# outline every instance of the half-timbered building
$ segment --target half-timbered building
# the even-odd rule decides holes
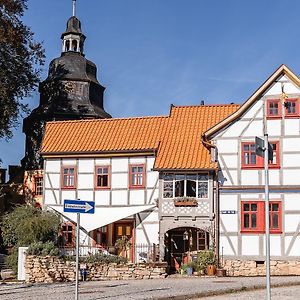
[[[244,262],[252,262],[253,270],[247,271],[255,275],[255,268],[264,264],[265,256],[265,223],[264,172],[263,159],[255,154],[255,137],[263,138],[264,134],[268,134],[269,141],[273,148],[273,159],[269,161],[270,205],[270,246],[271,258],[276,264],[280,261],[287,261],[285,267],[289,268],[292,262],[300,258],[299,250],[300,246],[300,206],[299,202],[300,190],[300,152],[299,148],[300,136],[300,79],[289,69],[283,64],[270,76],[238,110],[205,132],[203,139],[207,141],[213,152],[217,152],[219,167],[218,179],[219,191],[219,208],[220,250],[226,260],[241,261],[239,266],[245,266]]]
[[[170,116],[113,119],[47,122],[41,153],[44,159],[44,206],[50,207],[63,215],[65,219],[71,221],[64,229],[65,240],[72,244],[72,234],[75,215],[63,213],[63,203],[65,199],[77,199],[95,201],[95,215],[82,215],[82,243],[107,247],[111,250],[118,240],[125,236],[131,244],[130,258],[135,261],[143,259],[143,254],[138,245],[160,245],[158,254],[161,260],[167,260],[171,266],[183,259],[186,252],[207,248],[214,243],[215,221],[216,177],[217,163],[211,159],[209,149],[201,142],[201,136],[204,131],[236,110],[240,106],[234,105],[201,105],[197,106],[171,106]]]

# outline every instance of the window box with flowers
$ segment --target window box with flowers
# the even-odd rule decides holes
[[[174,204],[176,207],[181,206],[196,206],[194,207],[198,206],[198,202],[196,198],[188,197],[179,197],[175,199],[174,200]]]

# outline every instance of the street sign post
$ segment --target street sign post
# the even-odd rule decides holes
[[[83,213],[94,214],[95,210],[95,202],[91,201],[77,200],[71,200],[65,199],[64,202],[64,212],[71,213],[76,213],[77,215],[76,236],[76,260],[75,281],[75,300],[78,300],[78,296],[79,284],[78,280],[79,274],[79,247],[80,225],[80,214]]]
[[[272,145],[268,141],[268,134],[264,133],[264,139],[256,137],[255,140],[255,145],[256,155],[264,157],[265,180],[265,224],[266,228],[265,232],[266,254],[266,278],[267,296],[267,300],[271,300],[271,295],[270,272],[270,231],[269,208],[269,167],[268,169],[269,162],[273,160],[273,149]]]

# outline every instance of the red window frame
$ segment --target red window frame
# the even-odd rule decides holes
[[[41,176],[35,176],[34,179],[34,195],[37,196],[42,196],[43,194],[43,186],[44,182],[43,181],[43,177]],[[41,186],[38,186],[38,182],[39,184],[41,181]],[[41,187],[41,192],[40,190]]]
[[[264,215],[264,202],[262,201],[242,201],[241,204],[241,232],[245,233],[248,232],[263,233],[264,231],[265,224]],[[247,215],[248,217],[249,226],[245,227],[245,219]],[[255,226],[253,225],[254,221],[253,220],[253,216],[255,216]],[[249,208],[249,210],[245,210],[246,204]],[[252,207],[256,205],[256,210]]]
[[[75,225],[71,222],[65,222],[61,224],[60,237],[59,235],[59,239],[61,237],[62,240],[60,241],[59,242],[60,245],[64,247],[74,247],[75,245]],[[70,235],[68,234],[71,234],[71,239],[69,239]],[[64,230],[64,225],[66,228],[66,230]],[[72,230],[69,230],[70,229]]]
[[[297,98],[289,98],[285,100],[285,118],[292,118],[299,117],[299,99]],[[288,112],[289,107],[287,106],[289,102],[291,103],[295,103],[295,112],[291,113]]]
[[[279,99],[268,99],[267,102],[267,118],[281,118],[282,116],[282,109],[281,100]],[[276,114],[271,114],[271,105],[274,105],[272,104],[277,104],[278,106],[278,113]]]
[[[95,169],[95,189],[102,189],[100,190],[106,189],[110,189],[110,176],[111,178],[110,166],[106,165],[104,166],[96,166]],[[107,175],[107,186],[98,186],[98,176],[104,176],[102,175]],[[107,174],[105,173],[103,173],[103,168],[104,169],[107,168]],[[102,170],[101,174],[98,174],[98,170],[101,169],[102,169]],[[103,182],[103,179],[102,180]]]
[[[274,152],[273,150],[273,161],[275,156],[276,159],[276,162],[274,163],[270,161],[269,162],[269,168],[280,168],[280,146],[279,141],[270,141],[269,143],[273,146],[275,145],[276,148]],[[274,148],[273,149],[274,151]]]
[[[130,164],[129,167],[129,188],[133,189],[137,188],[144,188],[145,186],[145,164]],[[142,171],[133,172],[133,168],[141,168],[141,167],[143,168]],[[141,175],[142,182],[143,183],[139,184],[139,179]],[[133,177],[134,176],[136,177]]]
[[[241,201],[241,233],[265,233],[265,201]],[[281,201],[269,201],[270,209],[270,214],[269,212],[270,219],[270,233],[274,234],[278,233],[282,233],[282,208]],[[256,215],[256,227],[252,226],[253,220],[251,215]],[[245,215],[249,216],[248,218],[249,226],[245,228]],[[277,215],[277,221],[278,225],[275,229],[274,224],[274,219]],[[252,209],[253,208],[252,204],[256,205],[256,210]],[[245,205],[248,205],[249,210],[245,210]],[[277,206],[277,211],[276,209]]]
[[[77,176],[76,175],[76,167],[74,166],[63,166],[62,168],[62,172],[61,181],[62,189],[75,189],[76,187]],[[71,179],[70,169],[74,169],[74,174],[73,185],[70,184],[70,177]],[[65,176],[67,176],[67,180],[68,184],[66,186],[65,183]],[[70,170],[66,173],[65,175],[65,170]]]
[[[241,153],[242,151],[241,163],[242,169],[261,168],[263,168],[263,163],[264,165],[263,158],[261,157],[256,155],[255,152],[255,142],[242,142],[241,145],[242,149]],[[251,163],[251,159],[253,152],[255,155],[255,164]],[[247,154],[249,159],[250,163],[246,164],[245,162],[245,158]],[[246,148],[244,147],[249,146],[249,150],[244,149]]]
[[[92,242],[93,246],[98,247],[96,246],[102,247],[106,247],[108,243],[108,226],[104,226],[99,228],[98,228],[92,231]],[[98,237],[101,242],[99,244],[98,241]],[[103,241],[104,239],[105,241],[105,242]]]
[[[282,205],[281,201],[270,201],[269,205],[270,223],[270,233],[282,233]],[[278,226],[276,227],[274,227],[274,218],[277,214],[278,222]],[[278,209],[276,211],[276,204]]]
[[[242,142],[241,145],[242,150],[241,153],[241,168],[244,169],[260,169],[264,167],[264,161],[263,157],[262,157],[255,155],[255,161],[256,160],[255,164],[251,163],[251,156],[253,153],[255,154],[255,142]],[[279,141],[270,141],[269,143],[276,146],[276,148],[274,152],[274,156],[276,157],[276,163],[274,163],[270,161],[269,164],[269,168],[274,168],[272,169],[280,168],[280,146]],[[248,158],[250,163],[246,164],[245,162],[245,158],[248,153]],[[249,145],[249,150],[245,150],[245,146]]]

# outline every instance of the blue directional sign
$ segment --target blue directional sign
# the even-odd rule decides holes
[[[95,212],[95,202],[91,201],[79,200],[69,200],[65,199],[64,202],[64,212],[75,213],[83,213],[94,214]]]

